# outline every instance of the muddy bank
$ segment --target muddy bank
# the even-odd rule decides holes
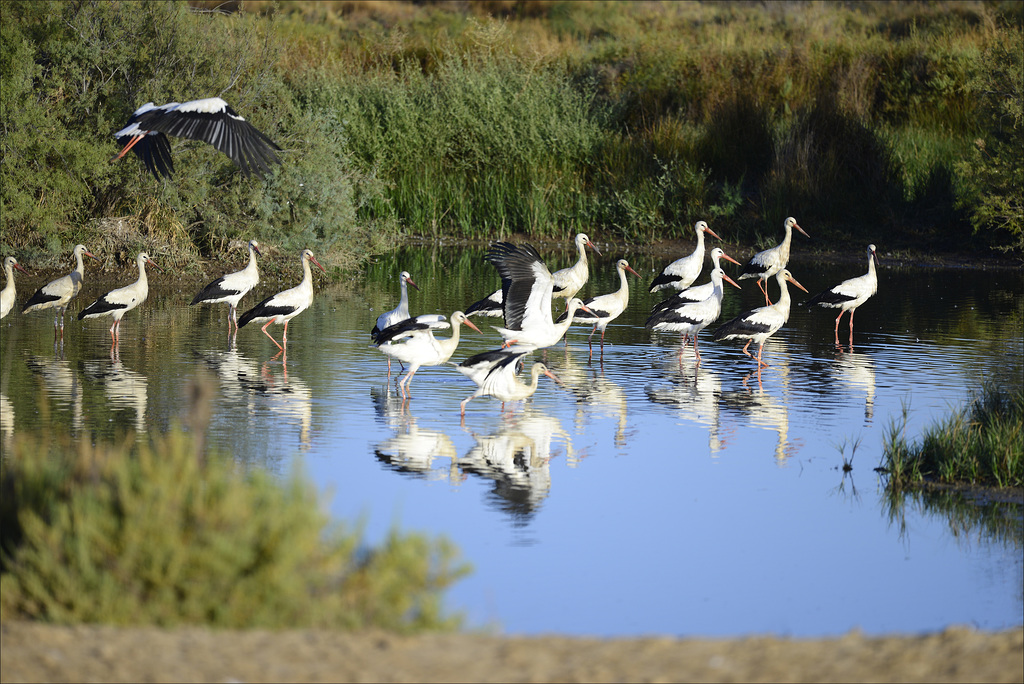
[[[155,681],[264,682],[291,681],[501,682],[518,681],[809,681],[961,681],[1024,682],[1024,628],[991,635],[957,627],[927,636],[869,638],[855,632],[834,640],[803,640],[760,637],[724,640],[654,638],[607,640],[553,636],[526,638],[467,635],[431,635],[403,637],[378,632],[349,634],[314,631],[212,631],[201,628],[158,629],[91,626],[62,627],[20,622],[0,626],[3,652],[0,675],[3,682],[40,681],[91,681],[144,682]]]

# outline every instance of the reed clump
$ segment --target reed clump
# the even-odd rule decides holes
[[[3,527],[0,612],[3,620],[28,619],[60,623],[152,624],[157,625],[199,624],[227,628],[379,628],[404,632],[457,628],[460,617],[446,614],[441,603],[444,590],[468,571],[449,542],[393,531],[380,546],[367,546],[358,531],[330,524],[313,486],[298,474],[282,482],[261,469],[243,473],[228,460],[212,454],[199,459],[194,437],[178,428],[140,445],[133,439],[112,444],[66,443],[47,437],[17,437],[0,465],[0,518]]]
[[[1024,389],[1009,390],[985,384],[969,405],[955,411],[946,419],[927,429],[919,442],[908,443],[905,432],[909,408],[905,406],[902,416],[892,421],[886,432],[883,443],[883,469],[888,475],[888,486],[896,491],[930,482],[1008,487],[1024,487]]]

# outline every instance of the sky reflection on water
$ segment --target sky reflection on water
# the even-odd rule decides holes
[[[186,307],[192,292],[161,293],[160,275],[153,277],[151,301],[125,319],[119,352],[112,356],[105,326],[70,325],[63,355],[53,353],[50,318],[14,315],[3,320],[0,395],[3,435],[57,424],[81,438],[107,436],[124,429],[165,429],[185,414],[185,384],[202,368],[218,387],[208,441],[246,465],[288,474],[297,462],[329,495],[330,512],[341,520],[363,520],[370,541],[381,539],[392,525],[450,537],[476,570],[449,593],[450,606],[466,611],[469,626],[495,625],[510,633],[742,635],[767,632],[800,636],[839,634],[857,626],[870,634],[932,630],[959,623],[992,630],[1021,623],[1024,603],[1018,508],[1016,534],[994,539],[981,527],[956,533],[945,515],[914,501],[892,519],[877,474],[883,430],[909,405],[911,436],[965,401],[983,377],[1020,384],[1024,365],[1021,336],[1024,289],[1019,272],[903,269],[881,260],[879,295],[858,312],[854,351],[832,345],[834,314],[795,307],[789,324],[767,343],[761,381],[737,345],[701,341],[702,365],[695,369],[691,349],[678,361],[676,336],[652,334],[641,327],[656,297],[634,280],[630,310],[608,328],[604,364],[587,363],[586,326],[570,330],[570,342],[536,354],[564,380],[562,387],[543,380],[533,400],[505,414],[493,398],[474,399],[461,422],[458,405],[475,387],[451,368],[423,368],[417,374],[407,406],[386,378],[387,359],[368,343],[374,319],[397,300],[397,271],[409,270],[422,290],[411,294],[412,313],[450,313],[492,290],[498,278],[479,252],[419,248],[400,251],[371,266],[364,282],[326,287],[318,280],[315,305],[291,324],[287,366],[259,330],[247,328],[229,345],[224,310]],[[791,270],[812,293],[863,269],[859,264],[826,266],[795,262]],[[482,336],[467,330],[453,361],[500,344],[485,318]],[[615,289],[614,253],[592,262],[591,294]],[[722,319],[758,302],[757,288],[727,294]],[[646,279],[661,261],[626,255]],[[551,256],[556,267],[572,260],[565,254]],[[843,458],[853,459],[853,472],[842,473]]]

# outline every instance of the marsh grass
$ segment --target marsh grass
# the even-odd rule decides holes
[[[985,384],[976,394],[969,405],[953,412],[950,416],[927,429],[919,442],[909,443],[905,433],[910,406],[904,405],[901,417],[892,420],[883,439],[883,470],[887,473],[890,490],[899,491],[929,482],[1010,487],[1024,487],[1024,389],[1008,390]]]
[[[456,628],[461,619],[443,612],[442,592],[468,571],[449,542],[393,531],[380,546],[367,546],[357,530],[330,524],[313,486],[299,473],[282,482],[259,468],[244,474],[228,460],[213,454],[201,459],[193,436],[177,428],[140,445],[133,436],[112,444],[73,443],[59,438],[18,436],[0,464],[0,519],[3,527],[1,619],[31,619],[62,623],[153,624],[157,625],[200,624],[218,627],[316,627],[350,629],[373,627],[401,631]]]

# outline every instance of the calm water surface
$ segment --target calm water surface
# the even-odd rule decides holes
[[[469,627],[495,627],[510,633],[737,635],[763,633],[802,636],[836,635],[857,627],[870,634],[935,630],[957,623],[993,630],[1021,624],[1024,605],[1020,508],[985,509],[927,496],[888,502],[877,473],[885,429],[909,407],[908,435],[914,438],[988,379],[1018,386],[1024,381],[1024,284],[1020,272],[908,268],[881,255],[879,294],[858,312],[854,350],[834,348],[832,312],[795,307],[788,325],[767,343],[761,382],[737,345],[711,343],[708,331],[702,337],[703,364],[695,370],[691,349],[678,362],[676,336],[654,336],[642,326],[657,297],[645,285],[664,261],[607,248],[592,266],[586,297],[617,288],[614,260],[625,255],[646,280],[634,284],[630,310],[609,327],[603,363],[588,363],[585,326],[571,329],[568,344],[537,353],[565,383],[561,387],[543,378],[535,398],[508,414],[491,397],[473,400],[462,424],[458,405],[475,387],[452,368],[421,368],[404,407],[368,334],[378,314],[397,303],[397,271],[408,269],[422,289],[410,292],[412,313],[452,313],[495,289],[499,279],[479,250],[423,247],[401,250],[372,264],[364,278],[328,286],[319,278],[314,306],[292,322],[287,366],[255,325],[228,342],[225,307],[186,307],[199,286],[152,275],[150,301],[124,318],[118,354],[110,354],[107,322],[69,320],[63,351],[54,352],[51,315],[12,313],[0,323],[2,424],[5,449],[12,432],[56,428],[86,439],[167,428],[185,413],[185,387],[199,373],[209,374],[217,387],[208,441],[246,467],[265,467],[285,476],[298,465],[323,489],[332,515],[344,521],[364,520],[370,542],[380,540],[392,526],[450,537],[475,570],[448,593],[449,606],[465,613]],[[790,268],[811,294],[864,271],[866,263],[820,265],[795,258]],[[477,319],[485,335],[465,330],[455,361],[501,344],[490,319]],[[745,280],[743,292],[728,289],[722,320],[764,301],[756,287]],[[264,281],[242,308],[293,283]],[[89,280],[73,313],[111,286]],[[42,283],[19,277],[19,303]],[[546,252],[554,269],[570,264],[573,254]],[[853,471],[842,472],[843,457],[852,458]]]

